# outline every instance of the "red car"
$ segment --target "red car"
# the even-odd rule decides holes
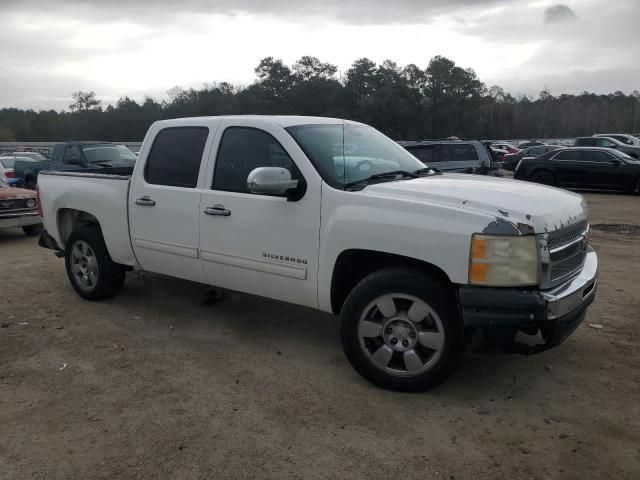
[[[1,182],[0,183],[0,229],[11,228],[21,228],[26,235],[38,235],[42,229],[42,219],[40,215],[38,203],[37,193],[31,190],[12,188]]]
[[[522,150],[518,148],[509,143],[505,142],[497,142],[492,144],[492,147],[498,149],[505,150],[509,153],[517,153],[521,151]]]

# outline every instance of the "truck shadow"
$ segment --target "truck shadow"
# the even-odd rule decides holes
[[[362,394],[366,392],[382,392],[390,401],[397,396],[407,398],[405,394],[383,391],[365,381],[354,371],[344,356],[340,345],[339,324],[337,317],[311,309],[242,293],[225,291],[222,301],[211,302],[206,294],[208,286],[145,272],[130,273],[124,291],[111,303],[130,318],[142,318],[146,328],[134,320],[120,326],[138,333],[155,337],[166,335],[170,330],[184,342],[182,348],[215,349],[219,342],[231,342],[238,348],[255,355],[256,359],[276,355],[286,355],[288,363],[298,375],[301,369],[311,376],[318,375],[317,379],[307,378],[312,384],[323,385],[333,384],[335,388],[354,388]],[[525,356],[466,355],[455,375],[438,388],[424,394],[409,395],[418,398],[427,398],[436,405],[457,406],[462,412],[498,399],[506,391],[513,388],[515,372],[528,362]]]

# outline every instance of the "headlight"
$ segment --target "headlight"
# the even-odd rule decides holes
[[[539,270],[540,266],[538,242],[536,237],[532,235],[514,236],[495,236],[480,234],[474,234],[472,238],[469,271],[469,283],[477,285],[504,287],[530,286],[539,284]]]
[[[26,203],[27,208],[34,208],[36,206],[36,202],[35,199],[28,199],[27,198]]]

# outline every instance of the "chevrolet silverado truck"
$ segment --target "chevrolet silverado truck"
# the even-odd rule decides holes
[[[69,281],[80,296],[91,301],[113,297],[123,286],[127,270],[141,269],[309,307],[340,316],[341,342],[348,360],[362,376],[381,387],[412,392],[431,388],[451,375],[466,349],[534,353],[558,345],[581,323],[596,292],[597,256],[589,246],[587,209],[582,196],[547,186],[477,175],[445,174],[433,170],[375,129],[353,121],[308,117],[234,116],[164,120],[154,123],[147,133],[136,164],[130,173],[116,175],[76,172],[41,172],[39,186],[45,229],[39,242],[64,258]]]

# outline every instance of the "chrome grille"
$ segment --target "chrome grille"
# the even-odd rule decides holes
[[[582,267],[586,257],[586,240],[583,240],[587,233],[589,226],[587,220],[583,220],[574,224],[562,228],[548,234],[547,241],[547,245],[550,255],[549,281],[553,284],[557,284],[564,280],[569,278],[578,272]]]
[[[27,208],[26,205],[27,199],[8,199],[6,200],[0,200],[0,210],[12,210],[16,209]]]
[[[585,259],[586,255],[586,251],[585,251],[561,261],[552,264],[551,267],[550,277],[552,281],[558,280],[571,274],[581,268]]]
[[[571,243],[584,234],[588,227],[588,223],[587,220],[583,220],[577,223],[557,230],[549,233],[547,243],[549,250],[553,250],[564,245]]]

